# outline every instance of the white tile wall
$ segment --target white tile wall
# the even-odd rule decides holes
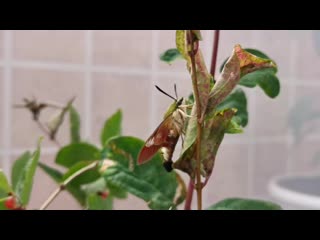
[[[173,84],[177,82],[180,95],[187,95],[191,90],[190,80],[182,62],[169,66],[158,60],[159,54],[168,48],[174,47],[174,31],[155,30],[151,31],[0,31],[0,166],[8,174],[14,158],[26,149],[32,149],[40,132],[34,126],[27,111],[13,109],[12,105],[24,97],[29,97],[33,94],[43,99],[64,101],[74,94],[78,95],[76,105],[81,113],[84,138],[98,143],[99,132],[105,118],[118,108],[124,108],[124,132],[143,138],[147,137],[159,122],[160,112],[166,109],[170,101],[156,91],[153,85],[156,83],[169,92],[173,92]],[[293,145],[292,131],[288,126],[288,113],[300,97],[312,95],[314,103],[314,112],[320,111],[319,50],[315,49],[315,34],[310,31],[221,31],[217,68],[231,52],[234,44],[239,43],[244,47],[260,49],[276,61],[279,67],[279,77],[282,83],[281,95],[278,99],[272,100],[267,98],[260,89],[246,89],[249,102],[249,124],[244,135],[226,136],[218,155],[216,168],[204,194],[206,204],[228,196],[269,196],[265,186],[273,175],[313,170],[314,156],[319,149],[320,129],[320,122],[317,118],[312,122],[313,132],[297,146]],[[212,31],[203,31],[204,41],[201,46],[209,66],[213,35]],[[132,197],[126,202],[120,201],[117,208],[144,208],[144,204]],[[45,160],[51,162],[57,147],[51,144],[45,144],[43,151]],[[43,183],[35,185],[34,193],[44,188],[53,190],[55,186],[47,178],[43,177]],[[58,201],[52,208],[77,208],[69,198],[68,202]],[[43,196],[33,197],[31,205],[35,208]],[[66,136],[61,135],[61,141],[66,142]],[[37,173],[37,179],[42,178],[43,173]]]

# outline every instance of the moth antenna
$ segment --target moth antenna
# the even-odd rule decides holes
[[[176,99],[167,93],[165,92],[160,88],[156,85],[155,86],[157,89],[158,90],[162,93],[174,100],[177,101],[177,99]]]
[[[175,83],[174,86],[174,90],[176,98],[177,99],[178,99],[177,88]]]

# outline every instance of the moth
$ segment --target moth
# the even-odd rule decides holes
[[[172,158],[174,150],[180,136],[183,132],[185,120],[187,116],[185,112],[184,107],[182,104],[184,99],[182,98],[178,99],[176,89],[176,85],[174,85],[175,95],[176,93],[176,98],[172,97],[172,96],[165,92],[157,86],[155,86],[158,90],[167,96],[173,99],[174,101],[169,107],[164,116],[163,120],[160,124],[146,141],[138,156],[138,165],[145,163],[148,161],[160,150],[164,160],[163,165],[168,172],[172,171]]]

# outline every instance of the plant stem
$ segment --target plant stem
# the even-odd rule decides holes
[[[220,30],[215,30],[214,33],[214,41],[213,46],[212,57],[211,64],[210,73],[213,77],[214,78],[216,66],[217,57],[218,49],[219,42]]]
[[[192,180],[191,178],[189,182],[187,194],[185,202],[184,210],[191,210],[191,206],[193,195],[194,189],[194,185]]]
[[[201,117],[201,107],[199,93],[197,83],[196,66],[195,62],[194,41],[191,30],[187,30],[187,35],[188,45],[192,47],[191,48],[189,52],[189,55],[191,59],[191,70],[192,82],[195,100],[196,104],[197,112],[197,137],[196,158],[196,178],[197,202],[198,210],[202,210],[202,193],[201,172],[200,173],[201,166],[201,158],[200,154],[201,146],[202,122]]]
[[[78,171],[74,173],[61,183],[59,187],[55,190],[41,206],[39,210],[45,210],[54,199],[66,188],[67,184],[71,182],[74,179],[83,173],[96,167],[98,163],[99,162],[95,161],[87,166],[78,170]]]
[[[197,85],[197,77],[192,75],[192,80],[197,109],[197,116],[198,120],[197,131],[197,141],[198,143],[196,151],[197,167],[196,178],[197,176],[197,189],[198,205],[198,209],[201,209],[202,195],[202,189],[207,182],[208,178],[202,186],[201,179],[200,171],[200,163],[201,165],[200,156],[201,137],[202,123],[198,121],[201,114],[201,108],[199,100],[199,95]],[[211,64],[210,73],[214,78],[217,59],[218,47],[219,43],[220,31],[215,29],[214,34],[214,38],[212,56]],[[190,179],[184,210],[190,210],[193,196],[194,189],[194,185],[191,179]],[[191,59],[192,65],[192,74],[195,73],[194,53],[192,35],[191,31],[187,31],[187,38],[188,42],[191,46],[191,51],[189,54]],[[199,186],[201,183],[201,187]]]

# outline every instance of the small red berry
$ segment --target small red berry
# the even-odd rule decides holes
[[[106,199],[109,195],[109,192],[103,191],[105,192],[98,192],[98,195],[101,196],[102,199]]]
[[[17,205],[16,207],[16,201],[14,197],[9,197],[5,202],[5,204],[6,208],[11,209],[16,209]]]

